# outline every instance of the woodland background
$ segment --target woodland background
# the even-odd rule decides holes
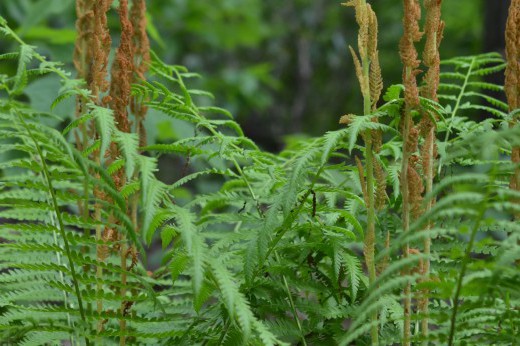
[[[247,136],[264,149],[277,152],[298,138],[320,135],[329,130],[339,129],[338,118],[347,111],[362,112],[361,97],[348,47],[356,44],[358,30],[353,11],[342,9],[337,0],[196,0],[162,0],[148,2],[148,31],[152,48],[166,63],[183,65],[204,77],[194,82],[196,87],[215,94],[215,104],[231,111]],[[0,13],[26,42],[39,47],[39,51],[53,60],[65,62],[73,71],[72,59],[76,34],[75,0],[1,0]],[[505,44],[503,34],[510,0],[458,0],[443,2],[443,19],[446,23],[445,36],[451,38],[442,42],[440,59],[484,52],[503,52]],[[383,78],[389,84],[401,81],[402,68],[397,46],[402,34],[402,0],[375,0],[370,3],[378,14],[380,30],[380,55]],[[168,142],[191,135],[194,128],[181,121],[173,120],[151,109],[146,122],[148,142]],[[44,111],[49,109],[60,83],[57,76],[50,75],[33,81],[24,92],[32,107]],[[172,184],[183,174],[185,162],[164,154],[160,160],[160,179]],[[70,99],[63,102],[54,110],[66,120],[73,113],[74,101]],[[119,20],[113,10],[108,23],[114,38],[112,46],[118,46]],[[13,73],[16,69],[16,61],[10,65],[7,61],[0,66],[0,73]],[[211,181],[199,182],[196,190],[208,191],[213,189]],[[158,251],[151,251],[150,264],[153,268],[160,260]],[[9,40],[0,40],[0,53],[10,51]],[[498,73],[491,78],[503,78]],[[113,8],[118,7],[118,1],[114,1]],[[504,81],[494,80],[500,85]]]

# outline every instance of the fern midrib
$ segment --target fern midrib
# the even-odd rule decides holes
[[[463,280],[466,273],[469,262],[471,259],[471,254],[477,234],[486,212],[487,207],[485,203],[484,205],[479,205],[479,212],[472,229],[463,260],[457,281],[456,286],[456,291],[453,298],[453,307],[451,316],[450,321],[450,327],[448,341],[448,346],[453,346],[454,339],[456,331],[456,323],[457,315],[460,304],[460,296],[462,288]],[[494,183],[490,181],[486,188],[486,195],[485,201],[489,196],[490,192],[490,188]],[[489,175],[493,177],[493,173]]]
[[[79,283],[69,243],[66,235],[61,213],[48,168],[45,157],[38,142],[22,117],[19,113],[15,111],[17,116],[32,140],[41,159],[42,170],[48,186],[52,201],[53,207],[55,211],[59,227],[61,237],[62,237],[67,257],[69,262],[72,279],[78,302],[78,307],[81,319],[85,325],[87,324]],[[90,344],[89,338],[85,336],[86,345],[89,346]]]
[[[453,110],[451,114],[449,123],[443,143],[443,144],[447,144],[450,134],[451,130],[453,126],[453,121],[460,107],[461,102],[463,97],[464,97],[465,91],[468,85],[469,79],[473,70],[476,61],[476,57],[473,57],[472,59],[466,75],[455,105]],[[438,174],[440,174],[442,169],[442,160],[439,160]]]

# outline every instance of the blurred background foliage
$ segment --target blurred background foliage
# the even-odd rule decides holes
[[[279,150],[290,136],[317,135],[339,127],[338,120],[342,114],[361,112],[361,99],[348,46],[355,44],[358,35],[353,10],[343,7],[338,0],[163,0],[148,2],[149,30],[153,49],[168,63],[184,65],[203,76],[198,82],[200,87],[213,93],[219,106],[229,109],[243,126],[247,135],[267,150]],[[75,0],[1,0],[0,12],[25,40],[35,45],[51,59],[62,61],[72,67],[71,61],[75,36]],[[445,38],[441,49],[443,58],[478,53],[488,49],[501,50],[500,39],[492,36],[491,30],[502,22],[501,12],[507,9],[508,1],[486,0],[444,0]],[[379,18],[381,62],[386,85],[400,82],[401,68],[397,47],[402,31],[402,0],[371,0]],[[58,81],[49,76],[33,82],[27,94],[33,106],[46,111],[55,97]],[[167,140],[192,130],[179,124],[171,124],[159,115],[150,114],[148,126],[151,140]],[[114,10],[108,20],[113,32],[117,33],[119,24]],[[72,116],[72,100],[57,110],[67,116]],[[4,52],[10,49],[4,40],[0,40],[0,51]],[[17,68],[3,64],[0,69]],[[117,34],[112,45],[117,46]],[[498,19],[488,18],[494,14]]]

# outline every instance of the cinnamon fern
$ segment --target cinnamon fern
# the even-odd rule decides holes
[[[12,75],[0,74],[0,343],[15,345],[389,345],[401,344],[446,345],[517,345],[520,322],[520,258],[519,193],[511,181],[518,169],[514,154],[520,146],[520,129],[516,124],[516,106],[502,102],[501,93],[517,89],[491,83],[484,76],[512,69],[499,54],[493,53],[437,61],[442,24],[440,8],[426,0],[428,47],[421,62],[414,45],[420,40],[419,1],[404,1],[417,12],[407,14],[405,35],[401,45],[405,79],[383,90],[377,50],[377,15],[365,0],[347,2],[355,10],[360,30],[358,52],[352,51],[363,96],[362,111],[347,110],[340,128],[316,137],[291,140],[279,154],[265,151],[249,139],[229,111],[216,106],[209,92],[195,88],[197,75],[182,66],[169,64],[147,49],[145,1],[120,2],[121,27],[127,30],[117,53],[116,65],[108,69],[109,37],[105,14],[111,3],[96,8],[97,20],[88,23],[90,1],[79,1],[78,29],[92,26],[100,35],[94,39],[80,35],[76,49],[77,80],[61,63],[48,61],[36,48],[25,43],[0,16],[0,31],[14,51],[0,56],[0,61],[18,66]],[[47,73],[58,77],[62,84],[49,111],[34,110],[23,98],[27,85]],[[157,142],[145,135],[144,126],[148,109],[188,129],[180,138]],[[166,172],[173,179],[159,180],[160,160],[166,157],[183,163],[182,172]],[[63,119],[53,108],[68,98],[76,99],[76,110]],[[159,244],[161,264],[152,268],[148,258]],[[94,64],[84,64],[92,54],[81,47],[99,50]]]

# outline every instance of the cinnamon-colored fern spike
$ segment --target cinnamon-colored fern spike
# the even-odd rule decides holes
[[[417,179],[418,174],[415,168],[416,159],[413,154],[417,151],[418,135],[419,133],[412,118],[412,111],[419,109],[420,105],[416,76],[419,72],[418,69],[420,62],[418,59],[418,54],[415,48],[415,43],[421,39],[422,35],[419,29],[419,21],[421,17],[421,10],[420,5],[417,0],[404,0],[404,16],[403,20],[404,30],[402,38],[399,46],[401,59],[404,65],[403,72],[403,81],[405,89],[405,102],[404,113],[402,119],[402,128],[403,146],[402,163],[400,179],[401,184],[403,227],[403,232],[408,232],[413,209],[413,205],[417,205],[417,191],[420,178]],[[409,346],[411,343],[411,284],[407,284],[404,293],[404,314],[403,345]],[[403,250],[404,256],[408,256],[410,252],[409,246],[407,244]]]
[[[92,96],[89,101],[78,97],[76,104],[76,111],[78,117],[86,111],[85,106],[88,101],[101,105],[101,93],[105,93],[108,89],[107,74],[108,57],[110,52],[111,40],[108,28],[106,14],[113,0],[77,0],[76,5],[77,20],[76,25],[78,34],[74,51],[74,64],[78,73],[78,77],[85,80]],[[92,122],[89,129],[86,124],[82,123],[79,127],[80,133],[75,132],[76,146],[81,150],[87,147],[89,138],[95,138],[95,127]],[[96,245],[96,256],[98,261],[105,262],[107,254],[106,246]],[[103,290],[102,284],[103,270],[101,266],[96,267],[96,276],[99,282],[96,288],[98,292]],[[96,240],[101,241],[104,236],[104,231],[99,225],[96,229]],[[95,204],[94,219],[101,221],[100,205]],[[88,218],[88,201],[80,209],[84,216]],[[103,309],[102,299],[98,299],[96,305],[97,312],[101,313]],[[104,323],[99,319],[97,329],[101,331]],[[103,198],[100,191],[94,190],[95,197]],[[97,153],[93,153],[93,159],[99,163],[99,157]],[[84,196],[89,196],[88,186],[85,186]]]
[[[359,30],[358,37],[358,47],[359,57],[351,46],[350,48],[354,61],[356,73],[362,92],[364,103],[363,113],[368,116],[375,109],[383,87],[377,47],[378,38],[377,17],[369,4],[364,0],[351,0],[343,5],[354,7]],[[369,276],[369,283],[372,284],[376,279],[375,246],[376,200],[374,165],[380,179],[385,176],[376,168],[375,149],[380,148],[381,134],[367,129],[363,134],[365,146],[366,185],[363,189],[367,205],[367,229],[365,234],[364,247],[363,251]],[[373,345],[377,345],[379,337],[378,324],[378,314],[376,310],[371,316],[371,337]],[[376,184],[380,187],[384,184]]]
[[[426,39],[423,54],[423,62],[427,69],[426,73],[423,80],[424,84],[421,89],[422,96],[434,101],[438,101],[437,94],[440,77],[440,59],[439,48],[443,35],[444,23],[441,19],[441,12],[442,0],[424,0],[424,5],[426,10],[425,33]],[[432,118],[436,120],[436,114],[423,114],[420,125],[422,134],[425,139],[421,149],[421,164],[425,182],[425,195],[429,194],[432,190],[435,173],[435,164],[437,156],[436,137],[436,125]],[[419,301],[419,310],[422,316],[421,323],[421,333],[424,339],[423,344],[427,345],[427,339],[429,332],[428,319],[429,307],[428,291],[424,290]],[[428,236],[424,241],[424,253],[427,257],[424,261],[424,280],[427,280],[430,272],[430,261],[428,257],[430,254],[431,240]],[[425,212],[428,212],[436,202],[432,199],[425,205]],[[430,223],[426,226],[426,230],[430,230],[433,225]]]
[[[77,15],[76,25],[77,37],[75,43],[73,61],[78,77],[86,81],[88,86],[92,77],[91,75],[92,45],[93,32],[94,32],[95,19],[92,0],[76,0],[76,17]],[[74,131],[77,149],[82,150],[88,146],[88,141],[87,128],[85,124],[81,124],[78,131]],[[76,101],[76,117],[83,114],[87,100],[85,100],[79,95]]]
[[[132,41],[133,31],[132,24],[128,17],[129,13],[128,8],[128,0],[120,0],[118,12],[120,17],[121,33],[120,43],[116,53],[115,59],[112,66],[109,99],[110,105],[113,110],[118,129],[123,132],[130,132],[131,130],[128,115],[128,107],[130,100],[131,85],[133,70],[133,52]]]
[[[120,44],[117,50],[111,73],[111,79],[109,97],[110,95],[110,105],[113,110],[118,129],[123,132],[131,132],[131,126],[128,114],[128,108],[130,103],[131,85],[134,70],[133,55],[134,50],[133,45],[133,27],[129,17],[128,0],[120,0],[119,5],[118,12],[120,20],[121,32]],[[121,235],[120,257],[122,274],[121,279],[122,285],[120,291],[120,297],[126,296],[127,270],[127,263],[128,249],[125,243],[125,238]],[[114,177],[115,183],[118,189],[122,188],[126,182],[125,174],[123,170],[119,170]],[[119,323],[121,332],[120,341],[120,345],[126,345],[126,340],[125,334],[126,326],[126,319],[120,318]],[[121,302],[120,312],[122,316],[128,313],[128,309],[125,301]],[[111,153],[113,160],[120,154],[116,147],[112,145]]]
[[[108,62],[112,40],[110,34],[107,21],[107,13],[112,5],[113,0],[101,0],[96,2],[93,7],[93,11],[95,19],[94,34],[92,45],[92,50],[91,83],[89,86],[95,101],[98,105],[102,105],[105,103],[102,99],[103,94],[107,92],[109,87],[108,76]]]
[[[507,66],[505,74],[505,90],[510,112],[517,110],[520,106],[520,0],[512,0],[509,9],[505,35],[506,45],[506,50]],[[510,181],[510,187],[516,191],[520,191],[520,169],[518,166],[520,163],[520,146],[512,148],[511,160],[516,166]],[[518,126],[517,116],[510,121],[510,127]],[[520,219],[520,215],[516,215],[516,219]]]
[[[134,75],[133,81],[142,80],[148,69],[148,65],[150,60],[150,46],[148,37],[146,31],[147,20],[146,19],[146,5],[145,0],[134,0],[134,1],[130,14],[130,18],[133,28],[133,43]],[[139,135],[141,147],[146,145],[146,135],[143,123],[148,108],[136,97],[131,96],[131,110],[135,117],[136,133]]]
[[[112,5],[113,0],[102,0],[96,2],[92,0],[92,5],[95,18],[94,34],[91,47],[92,55],[91,76],[89,88],[92,92],[93,99],[95,103],[101,106],[106,106],[106,96],[104,96],[108,91],[109,86],[108,79],[108,58],[110,53],[112,40],[110,34],[107,21],[107,13]],[[104,263],[108,255],[107,250],[108,245],[97,245],[97,260]],[[96,232],[97,241],[107,237],[98,225]],[[97,279],[101,282],[103,277],[103,270],[102,266],[98,266],[96,270]],[[95,216],[98,221],[101,217],[100,206],[96,203],[95,212]],[[96,137],[95,125],[91,122],[90,135],[93,139]],[[103,311],[102,299],[97,300],[97,310],[99,314]],[[117,234],[113,231],[114,234],[106,241],[110,243],[116,240]],[[104,323],[100,320],[97,327],[99,332],[103,331]],[[102,284],[98,282],[97,291],[102,292],[103,288]],[[97,151],[95,154],[95,160],[99,163],[100,159]],[[102,196],[97,192],[96,197],[106,199]]]
[[[132,55],[134,72],[133,70],[132,82],[136,82],[144,79],[149,66],[150,56],[150,45],[146,30],[147,23],[146,16],[146,5],[145,0],[133,0],[133,4],[130,13],[130,20],[133,28],[132,45],[133,50]],[[147,108],[142,102],[142,100],[135,96],[130,96],[130,108],[135,118],[135,132],[138,135],[141,148],[146,145],[146,134],[144,124],[144,120],[147,112]],[[130,208],[130,216],[136,230],[139,231],[138,218],[138,209],[140,194],[135,194],[129,202]],[[126,267],[127,258],[130,254],[131,260],[131,264],[128,270],[131,271],[136,265],[138,260],[137,251],[134,245],[130,245],[128,251],[121,255]],[[129,309],[122,305],[123,313],[127,313]],[[138,294],[134,290],[133,295]]]

